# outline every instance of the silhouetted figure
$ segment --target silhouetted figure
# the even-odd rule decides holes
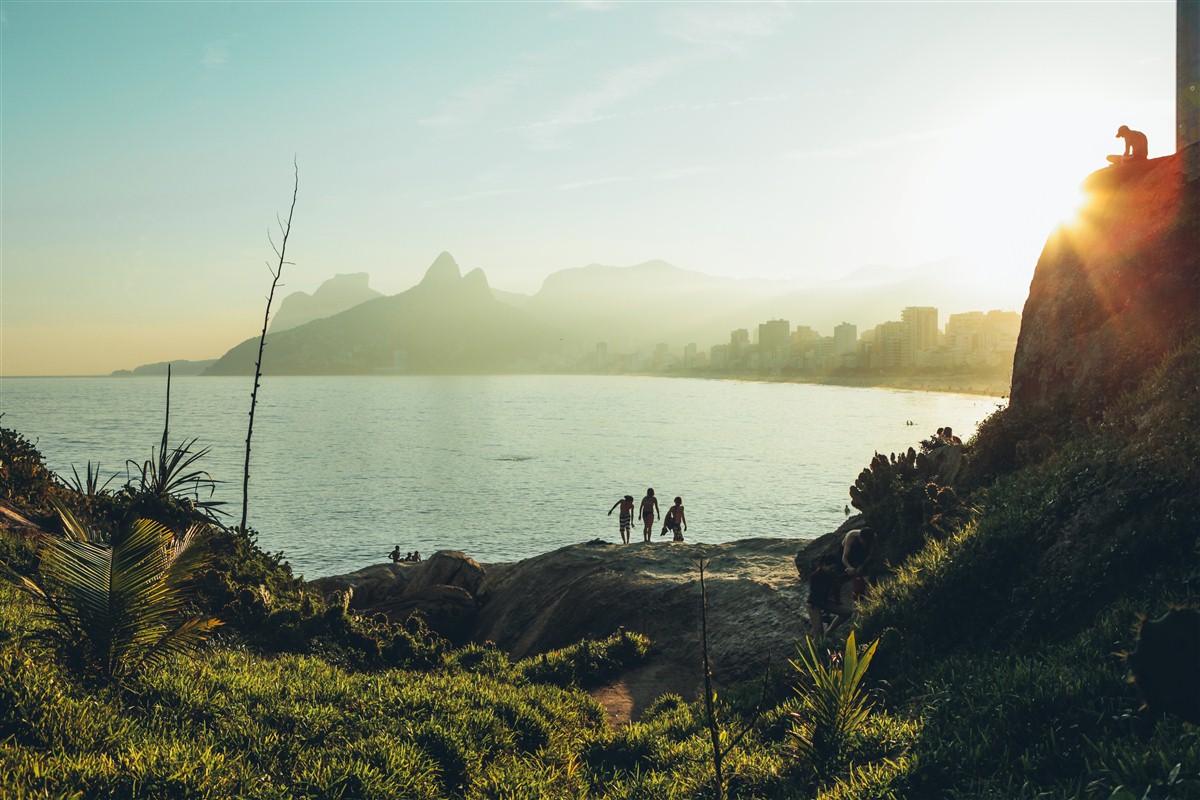
[[[962,464],[963,448],[962,440],[958,436],[954,435],[951,427],[939,428],[932,448],[929,453],[929,458],[934,467],[934,479],[938,484],[949,485],[953,483]]]
[[[608,513],[610,516],[614,510],[620,507],[619,522],[620,526],[620,533],[623,544],[629,544],[632,528],[632,518],[634,507],[634,498],[630,495],[626,495],[615,503]]]
[[[656,518],[660,517],[658,502],[654,494],[653,488],[648,488],[646,496],[642,500],[639,509],[639,514],[644,524],[644,542],[651,542],[653,524]]]
[[[687,529],[687,525],[681,498],[677,496],[674,500],[674,505],[669,509],[665,518],[661,535],[665,534],[669,529],[673,534],[673,541],[678,542],[684,542],[682,532]]]
[[[395,564],[399,562],[401,558],[398,544],[396,545],[393,551],[389,555],[390,560]]]
[[[1121,125],[1115,138],[1123,138],[1125,142],[1125,151],[1123,155],[1111,155],[1106,158],[1111,164],[1124,164],[1147,161],[1148,155],[1148,144],[1146,135],[1142,132],[1130,129],[1127,125]]]
[[[875,532],[871,528],[865,527],[849,531],[845,534],[842,544],[841,562],[845,569],[847,575],[853,578],[853,596],[856,601],[865,594],[867,586],[867,576],[877,549]]]
[[[809,594],[806,606],[811,626],[811,636],[817,640],[822,639],[853,616],[854,608],[842,599],[843,590],[847,582],[838,556],[834,554],[827,554],[820,557],[808,578]],[[825,629],[823,617],[827,614],[833,616],[829,627]]]

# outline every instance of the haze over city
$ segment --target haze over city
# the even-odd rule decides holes
[[[440,251],[451,250],[464,271],[482,268],[493,288],[533,295],[549,273],[593,263],[626,266],[657,259],[717,277],[776,279],[797,288],[837,280],[872,264],[907,270],[950,259],[989,289],[993,308],[1020,311],[1039,251],[1050,229],[1072,214],[1082,179],[1122,146],[1112,135],[1124,123],[1148,133],[1151,157],[1174,151],[1174,3],[562,4],[41,4],[5,1],[0,9],[1,108],[0,375],[96,374],[161,360],[214,358],[257,331],[269,282],[267,232],[291,198],[293,156],[299,164],[300,190],[282,293],[314,289],[334,273],[369,272],[373,289],[392,295],[416,285]]]

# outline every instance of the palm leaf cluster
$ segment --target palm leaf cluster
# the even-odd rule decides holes
[[[126,463],[137,470],[137,492],[159,498],[172,498],[183,501],[212,521],[217,522],[217,514],[225,513],[219,509],[225,502],[212,500],[217,482],[207,471],[193,467],[211,451],[209,447],[193,450],[197,439],[186,440],[176,447],[167,448],[165,430],[161,446],[151,458],[139,464],[131,459]]]
[[[823,659],[810,637],[797,648],[798,660],[789,662],[803,677],[800,687],[795,688],[801,699],[801,711],[791,713],[793,724],[790,733],[796,739],[800,755],[810,761],[818,773],[825,773],[843,757],[852,735],[864,725],[870,712],[870,699],[862,682],[879,642],[872,643],[860,657],[853,630],[848,636],[843,654],[832,653],[833,658]]]
[[[64,528],[64,537],[42,536],[37,573],[32,576],[15,575],[19,586],[40,603],[50,624],[47,635],[67,662],[81,671],[104,681],[117,680],[130,676],[143,667],[157,664],[173,653],[190,652],[221,622],[215,619],[186,615],[190,577],[208,561],[208,556],[198,545],[204,526],[193,525],[181,537],[155,521],[141,520],[116,530],[106,544],[92,527],[78,520],[66,507],[56,503]]]

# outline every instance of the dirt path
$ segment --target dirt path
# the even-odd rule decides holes
[[[627,672],[616,683],[590,691],[591,696],[607,711],[610,724],[614,729],[639,719],[646,709],[664,694],[675,693],[690,701],[701,695],[699,670],[683,670],[677,664],[653,663],[637,669]]]

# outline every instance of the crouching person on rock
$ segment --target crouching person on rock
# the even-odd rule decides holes
[[[830,634],[853,616],[854,608],[843,596],[851,581],[843,569],[841,560],[837,554],[827,554],[820,557],[808,578],[809,590],[807,609],[811,627],[811,637],[815,640],[819,640]],[[823,615],[833,615],[831,623],[825,629]]]

